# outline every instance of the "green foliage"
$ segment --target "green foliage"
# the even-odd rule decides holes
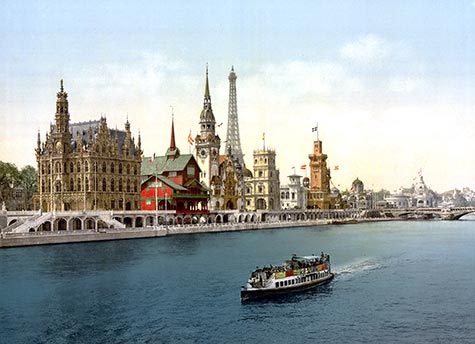
[[[32,205],[32,195],[37,189],[37,173],[35,168],[28,165],[19,170],[14,164],[0,161],[0,202],[6,205],[7,209],[12,210],[31,209]],[[15,190],[21,190],[21,192],[15,192]]]

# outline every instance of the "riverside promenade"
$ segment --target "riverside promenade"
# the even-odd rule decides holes
[[[205,233],[269,229],[327,225],[334,223],[334,220],[323,219],[323,220],[288,221],[278,222],[238,223],[204,224],[176,225],[162,225],[154,227],[109,229],[93,230],[45,232],[27,233],[3,233],[0,242],[0,248],[43,245],[75,243],[130,239],[137,239],[161,237],[172,235]],[[338,224],[391,220],[386,218],[360,219],[356,221],[352,219],[338,221]]]

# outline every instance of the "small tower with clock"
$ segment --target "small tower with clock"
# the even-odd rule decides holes
[[[202,171],[200,174],[200,181],[208,187],[211,187],[213,177],[219,176],[219,153],[221,141],[219,137],[216,133],[216,121],[213,113],[209,88],[208,73],[208,67],[206,67],[206,73],[205,90],[203,108],[200,115],[200,119],[199,123],[200,127],[200,132],[196,137],[195,141],[196,149],[196,159]],[[214,203],[211,199],[209,209],[214,209]]]

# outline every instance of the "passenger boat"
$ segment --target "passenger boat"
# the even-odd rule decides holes
[[[327,283],[333,279],[334,275],[331,271],[330,255],[322,253],[320,256],[299,256],[293,255],[290,260],[285,261],[282,265],[259,268],[252,272],[246,285],[241,288],[241,300],[261,298],[307,289]]]

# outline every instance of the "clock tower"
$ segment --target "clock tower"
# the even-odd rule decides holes
[[[200,174],[200,181],[211,189],[213,177],[219,177],[219,152],[221,140],[217,134],[216,136],[216,121],[213,113],[209,88],[208,73],[208,65],[206,69],[205,92],[204,97],[203,110],[201,111],[199,124],[200,126],[200,132],[196,137],[195,141],[196,153],[196,159],[202,171]],[[214,202],[211,202],[209,209],[214,209]]]

